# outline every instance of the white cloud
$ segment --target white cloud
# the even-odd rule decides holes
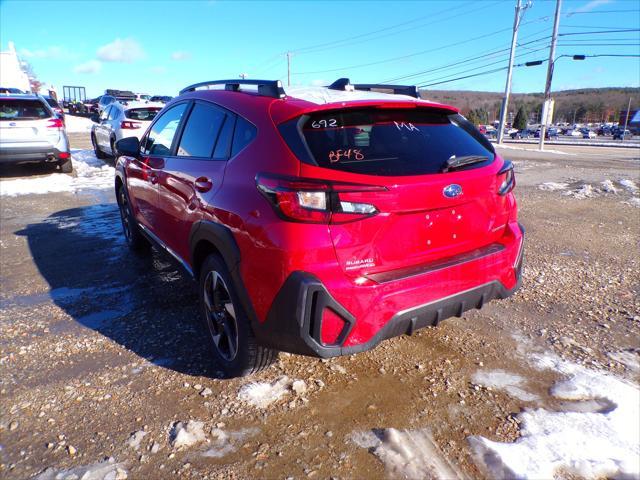
[[[131,38],[121,39],[117,37],[114,41],[99,48],[96,55],[98,59],[107,62],[112,62],[131,63],[142,58],[144,58],[145,54],[140,44],[135,40]]]
[[[171,59],[177,61],[187,60],[191,58],[191,53],[184,51],[176,51],[171,54]]]
[[[102,65],[100,61],[94,60],[90,60],[90,61],[80,64],[74,67],[73,71],[76,73],[93,74],[101,72]]]
[[[600,6],[608,4],[613,2],[613,0],[592,0],[580,7],[569,12],[568,15],[571,15],[576,13],[580,13],[592,11]]]
[[[64,48],[59,46],[51,46],[43,49],[31,50],[24,48],[20,50],[19,55],[26,58],[49,59],[72,59],[77,56],[68,51]]]

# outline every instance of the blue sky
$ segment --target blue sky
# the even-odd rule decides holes
[[[332,1],[263,2],[211,1],[156,2],[56,1],[3,0],[0,4],[0,43],[3,51],[12,40],[23,59],[31,63],[39,79],[60,89],[62,85],[84,85],[89,96],[99,95],[106,88],[128,89],[153,94],[175,95],[180,88],[199,81],[235,77],[244,72],[251,78],[278,78],[286,82],[286,52],[291,50],[292,84],[325,84],[345,75],[359,83],[382,82],[398,78],[397,83],[428,85],[438,83],[427,88],[499,91],[504,89],[505,71],[451,82],[454,78],[505,67],[516,0],[336,2]],[[561,36],[557,54],[640,54],[640,6],[636,0],[564,0],[560,28]],[[556,63],[553,90],[609,86],[640,86],[640,58],[595,57],[579,62],[564,57]],[[555,1],[535,0],[526,12],[520,32],[517,62],[548,58],[548,39],[542,38],[551,35]],[[543,91],[547,65],[514,69],[513,92]],[[625,28],[637,30],[632,32],[577,34]]]

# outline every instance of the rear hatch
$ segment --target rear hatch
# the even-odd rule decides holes
[[[300,176],[358,185],[376,186],[380,188],[343,188],[338,194],[337,206],[344,211],[359,211],[366,213],[358,218],[334,214],[330,222],[329,229],[339,262],[345,273],[351,276],[373,275],[438,262],[487,247],[490,251],[503,232],[509,217],[509,204],[506,197],[497,193],[506,175],[498,174],[503,164],[496,156],[493,147],[465,118],[451,110],[439,108],[418,108],[413,104],[403,108],[392,106],[344,109],[311,113],[281,126],[281,132],[301,161]],[[294,122],[304,150],[298,144],[291,127]]]
[[[127,136],[124,131],[131,130],[130,134],[140,138],[155,117],[162,108],[162,106],[134,106],[136,107],[125,109],[125,118],[121,123],[121,127],[123,130],[123,136]]]
[[[5,144],[35,143],[56,144],[61,134],[60,121],[54,117],[50,109],[39,99],[0,98],[0,143]]]

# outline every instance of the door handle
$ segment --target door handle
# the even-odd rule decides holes
[[[203,193],[208,191],[211,190],[212,186],[213,186],[212,182],[209,178],[205,177],[200,177],[195,180],[194,185],[196,190]]]

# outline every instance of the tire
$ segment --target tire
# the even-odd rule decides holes
[[[73,169],[72,159],[70,158],[66,159],[60,160],[59,165],[61,173],[66,173],[64,174],[72,173]]]
[[[127,194],[124,186],[120,186],[116,191],[116,195],[119,208],[122,226],[125,239],[130,249],[136,252],[144,252],[148,251],[151,245],[141,232],[139,227],[131,211]]]
[[[215,360],[226,378],[240,377],[257,373],[272,364],[277,358],[277,351],[258,344],[254,335],[248,318],[238,298],[233,281],[224,262],[220,256],[213,254],[206,258],[200,270],[199,285],[199,298],[202,322]]]
[[[98,145],[94,134],[91,134],[91,139],[94,151],[96,158],[101,159],[102,159],[106,158],[106,154],[103,153],[100,149]]]

